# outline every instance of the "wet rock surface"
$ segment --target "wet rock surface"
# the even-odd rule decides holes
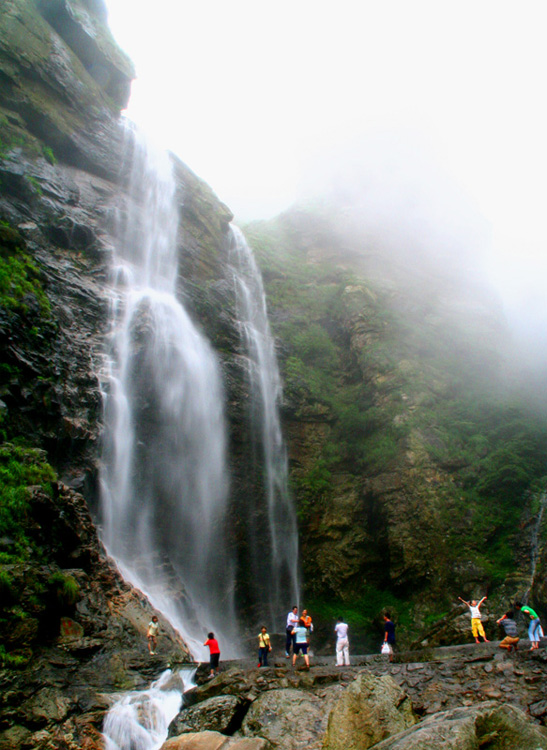
[[[189,661],[188,649],[161,613],[155,612],[142,593],[125,582],[99,542],[83,497],[61,484],[52,500],[41,493],[36,499],[44,521],[43,564],[17,569],[13,565],[10,573],[21,588],[20,603],[30,609],[32,602],[25,604],[27,596],[35,595],[37,578],[44,580],[44,586],[54,573],[69,574],[78,584],[78,600],[66,608],[56,600],[50,607],[47,600],[34,603],[33,627],[1,628],[2,641],[12,654],[28,655],[25,665],[17,669],[0,669],[0,678],[3,688],[0,698],[0,748],[55,748],[64,749],[102,747],[100,731],[105,713],[121,692],[145,688],[169,665]],[[160,622],[157,656],[148,654],[146,628],[153,614],[157,614]]]
[[[199,736],[210,742],[203,734],[218,730],[218,717],[213,709],[225,700],[231,722],[230,737],[261,738],[274,748],[295,748],[365,750],[370,747],[402,750],[428,747],[451,748],[504,747],[547,748],[545,690],[547,686],[547,653],[544,649],[534,652],[524,651],[512,656],[499,653],[497,642],[475,648],[465,646],[435,650],[435,660],[429,660],[423,651],[423,661],[403,661],[406,655],[400,654],[398,663],[389,663],[379,656],[353,657],[358,664],[348,667],[320,663],[307,670],[278,665],[258,670],[225,664],[220,675],[210,681],[198,675],[199,685],[185,695],[185,707],[171,725],[169,742],[173,742],[179,729],[186,738],[180,747],[193,747]],[[189,730],[200,725],[199,734]],[[179,747],[165,743],[164,749]],[[183,723],[190,717],[193,726]]]

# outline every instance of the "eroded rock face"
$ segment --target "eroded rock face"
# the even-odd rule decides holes
[[[21,606],[30,610],[33,596],[34,608],[33,627],[13,628],[0,634],[11,655],[29,655],[26,665],[17,670],[2,669],[1,676],[4,687],[0,709],[0,748],[16,747],[49,748],[55,740],[63,748],[85,747],[85,738],[98,738],[103,716],[119,691],[145,688],[168,664],[183,663],[189,660],[188,649],[161,613],[155,612],[143,594],[125,582],[100,545],[83,497],[61,484],[52,498],[37,490],[31,506],[35,534],[41,535],[42,561],[31,565],[9,566],[9,572]],[[55,573],[68,577],[77,583],[77,593],[72,602],[46,594]],[[149,656],[146,638],[146,627],[154,613],[160,620],[157,655]],[[36,598],[43,588],[46,595]]]
[[[532,724],[525,714],[512,706],[492,703],[484,703],[477,706],[459,708],[433,715],[411,729],[387,739],[375,745],[375,750],[421,750],[425,748],[435,748],[439,750],[474,750],[478,747],[487,747],[497,750],[513,747],[523,750],[544,750],[547,746],[547,735],[545,731]]]
[[[176,738],[167,740],[161,747],[160,750],[229,750],[271,750],[271,746],[269,742],[262,738],[255,738],[233,739],[212,731],[203,732],[184,735]]]
[[[185,716],[191,716],[193,725],[202,727],[198,734],[189,733],[182,725],[184,742],[205,741],[217,720],[211,708],[225,700],[232,706],[239,700],[238,715],[225,735],[228,743],[240,737],[267,740],[273,748],[311,748],[315,750],[364,750],[371,748],[471,748],[491,746],[497,749],[522,746],[516,738],[522,733],[524,748],[545,748],[545,730],[535,722],[542,712],[545,661],[542,654],[523,655],[518,661],[495,654],[465,657],[464,649],[447,649],[444,664],[440,648],[436,661],[402,664],[371,663],[367,669],[353,667],[317,666],[308,671],[277,667],[259,670],[230,669],[186,694],[191,709],[185,708],[170,727],[172,732]],[[233,734],[239,720],[240,728]]]
[[[177,736],[184,733],[195,732],[206,730],[215,731],[227,735],[232,733],[237,724],[237,717],[245,708],[245,702],[242,698],[231,695],[221,695],[207,699],[197,706],[183,709],[169,727],[169,736]]]
[[[261,736],[267,739],[274,748],[285,748],[289,750],[300,748],[317,748],[319,739],[324,734],[328,713],[335,699],[335,693],[332,689],[327,691],[320,697],[310,692],[293,689],[283,689],[264,692],[254,701],[245,717],[241,729],[241,734],[245,736]]]
[[[322,750],[366,750],[387,737],[402,731],[413,725],[417,720],[408,697],[404,691],[386,674],[379,677],[364,671],[346,688],[330,713]]]

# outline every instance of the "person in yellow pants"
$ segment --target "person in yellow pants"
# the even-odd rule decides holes
[[[471,617],[471,629],[476,643],[480,643],[479,636],[482,636],[484,642],[489,642],[485,634],[484,628],[482,624],[481,617],[480,608],[482,604],[487,598],[485,595],[480,601],[475,600],[471,600],[471,603],[466,601],[460,597],[457,598],[464,603],[469,608]]]

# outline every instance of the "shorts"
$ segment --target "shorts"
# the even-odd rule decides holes
[[[485,639],[485,633],[484,628],[480,619],[474,618],[471,619],[472,634],[476,639],[480,635]]]
[[[307,642],[303,642],[305,643],[296,643],[293,648],[293,651],[295,655],[301,652],[303,655],[307,655],[308,650],[308,646]]]
[[[219,663],[220,653],[213,653],[215,654],[210,654],[210,669],[214,669],[218,668]]]
[[[506,648],[510,649],[512,646],[516,647],[519,641],[519,638],[517,637],[506,636],[500,643],[499,646],[501,648]]]

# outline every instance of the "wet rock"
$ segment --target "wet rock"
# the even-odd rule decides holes
[[[183,709],[171,723],[169,727],[169,737],[177,736],[183,733],[196,732],[207,730],[219,732],[227,735],[239,728],[236,724],[238,716],[245,710],[245,703],[241,698],[231,695],[221,695],[205,700],[197,706]]]
[[[545,750],[547,746],[547,733],[535,725],[520,711],[512,706],[492,703],[486,703],[468,708],[460,708],[433,715],[411,729],[383,741],[375,746],[375,750],[422,750],[426,748],[434,748],[438,750],[475,750],[479,747],[487,747],[496,750],[512,747],[522,750]]]
[[[330,714],[323,750],[366,750],[387,737],[402,731],[415,724],[417,720],[408,697],[392,678],[386,675],[379,677],[364,671],[345,689]]]
[[[222,750],[226,750],[229,741],[226,736],[216,732],[205,731],[207,732],[185,734],[173,739],[169,739],[161,746],[160,750]]]
[[[341,688],[332,688],[324,692],[324,697],[320,698],[312,693],[301,690],[289,689],[273,690],[263,693],[254,701],[246,715],[241,728],[241,736],[261,736],[268,740],[274,748],[283,748],[283,750],[296,750],[302,748],[319,748],[326,729],[328,714]]]

